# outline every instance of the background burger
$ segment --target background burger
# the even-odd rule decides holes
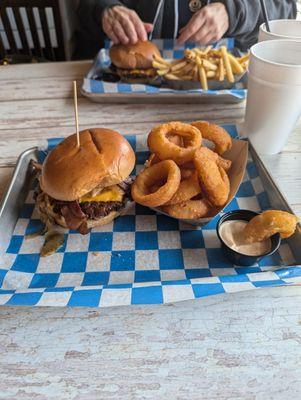
[[[140,41],[135,44],[124,45],[120,44],[111,46],[109,54],[113,67],[122,80],[129,82],[135,82],[133,83],[150,81],[156,77],[156,71],[152,66],[153,56],[156,55],[160,56],[160,51],[154,43],[147,41]]]
[[[64,140],[53,150],[49,154],[43,163],[39,188],[36,194],[36,200],[41,219],[48,226],[55,223],[67,228],[77,230],[83,234],[87,234],[90,228],[109,223],[122,213],[129,199],[131,180],[129,176],[135,166],[135,153],[125,138],[113,130],[98,128],[80,132],[80,145],[78,149],[76,135],[72,135]]]

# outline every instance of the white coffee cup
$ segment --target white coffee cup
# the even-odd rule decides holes
[[[274,20],[269,22],[271,32],[268,32],[266,28],[266,24],[264,23],[260,26],[259,31],[259,36],[258,41],[260,42],[268,40],[277,40],[281,39],[290,40],[301,41],[301,20],[296,20],[287,19],[285,20]]]
[[[286,40],[272,40],[255,44],[250,51],[250,58],[248,82],[248,90],[245,121],[243,125],[243,132],[248,138],[259,154],[275,154],[280,152],[286,144],[288,138],[296,124],[298,119],[301,115],[301,42]]]

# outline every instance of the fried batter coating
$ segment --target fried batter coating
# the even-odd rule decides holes
[[[195,121],[190,124],[197,128],[201,133],[203,138],[213,142],[215,147],[214,151],[221,155],[232,147],[232,139],[228,132],[224,129],[218,125],[212,124],[206,121]]]
[[[161,209],[172,217],[180,219],[198,219],[207,216],[211,208],[207,201],[203,199],[198,200],[189,200],[185,202],[177,204],[171,205],[162,206]]]
[[[163,205],[171,199],[179,188],[181,177],[180,168],[171,160],[165,160],[141,171],[134,182],[131,191],[133,199],[140,204],[151,207],[157,207]]]
[[[165,160],[169,159],[174,161],[179,165],[185,164],[193,159],[195,151],[201,146],[202,138],[200,131],[191,125],[178,122],[171,122],[154,127],[148,137],[148,145],[151,152],[156,154],[161,160]],[[181,138],[181,142],[179,142],[179,137]],[[169,140],[170,136],[173,140]]]
[[[205,196],[213,206],[221,206],[225,205],[228,199],[230,191],[230,186],[229,179],[225,171],[220,167],[217,164],[212,157],[210,150],[202,146],[200,149],[196,151],[194,160],[194,164],[199,176],[199,180],[201,184],[201,188],[204,190]]]
[[[187,201],[200,194],[201,192],[201,188],[198,180],[198,176],[196,171],[195,171],[187,178],[182,180],[177,191],[173,197],[165,204],[168,205],[172,205],[181,203]]]
[[[248,243],[252,243],[265,240],[266,239],[277,233],[280,233],[281,238],[287,238],[293,235],[295,231],[298,218],[294,215],[290,213],[284,211],[276,210],[268,210],[253,218],[249,221],[244,230],[245,241]]]

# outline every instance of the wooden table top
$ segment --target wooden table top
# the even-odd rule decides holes
[[[208,299],[161,306],[110,308],[106,309],[0,308],[0,399],[164,399],[168,397],[182,399],[281,399],[301,396],[301,377],[297,367],[301,362],[301,287],[282,287],[213,297]],[[74,132],[72,80],[80,81],[91,65],[90,61],[0,67],[0,198],[9,180],[18,156],[23,150],[36,145],[41,139],[68,135]],[[223,105],[149,105],[95,104],[82,97],[79,100],[80,127],[106,126],[125,134],[147,133],[154,124],[171,120],[190,121],[196,119],[205,119],[219,123],[239,123],[244,115],[244,103]],[[265,164],[297,215],[301,216],[301,125],[300,122],[281,155],[264,157]]]

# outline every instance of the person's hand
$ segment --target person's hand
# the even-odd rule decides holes
[[[102,26],[105,33],[113,42],[115,44],[121,43],[122,44],[135,44],[138,40],[145,41],[147,40],[147,33],[152,30],[152,24],[142,22],[141,20],[135,11],[122,6],[115,6],[104,11],[102,18]]]
[[[188,41],[191,42],[195,42],[203,45],[217,41],[221,39],[229,27],[229,17],[225,5],[219,2],[210,4],[204,7],[194,14],[189,22],[185,27],[180,30],[180,35],[178,39],[179,44],[182,44]]]

